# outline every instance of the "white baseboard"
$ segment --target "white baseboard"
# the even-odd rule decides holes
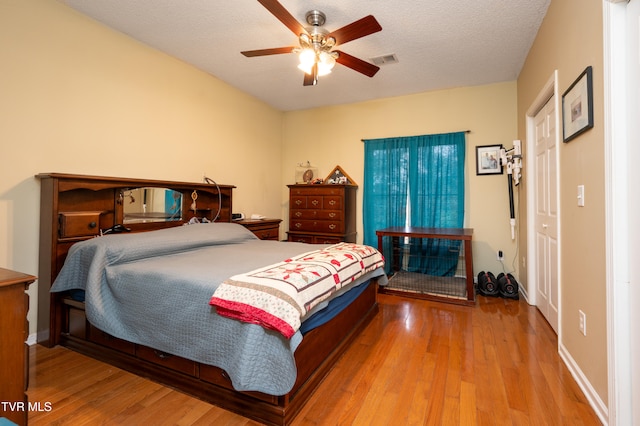
[[[38,343],[39,342],[48,341],[49,337],[49,331],[48,330],[29,334],[26,343],[30,346],[31,346]]]
[[[30,346],[31,346],[37,343],[37,333],[33,333],[29,335],[27,340],[26,343]]]
[[[590,405],[594,410],[596,414],[604,425],[608,425],[608,410],[607,406],[597,393],[565,347],[561,344],[559,344],[559,354],[575,380],[589,402]]]

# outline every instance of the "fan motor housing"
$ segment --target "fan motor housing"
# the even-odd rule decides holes
[[[305,18],[307,23],[313,26],[321,26],[325,24],[326,20],[326,15],[322,12],[318,10],[310,10],[312,11],[308,11],[305,15]]]

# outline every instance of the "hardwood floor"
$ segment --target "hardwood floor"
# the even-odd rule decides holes
[[[292,425],[378,425],[395,424],[422,425],[600,425],[599,420],[558,355],[556,336],[538,311],[524,302],[479,296],[475,308],[381,294],[379,313],[338,362],[294,421]],[[29,402],[39,402],[43,410],[30,412],[29,425],[147,425],[257,425],[257,423],[147,380],[60,347],[50,349],[38,345],[31,347]]]

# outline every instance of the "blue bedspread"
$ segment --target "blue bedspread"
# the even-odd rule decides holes
[[[71,246],[66,262],[50,290],[54,292],[76,289],[85,290],[85,307],[88,320],[96,327],[114,336],[199,362],[220,367],[228,373],[235,389],[241,391],[258,391],[274,395],[284,395],[292,388],[296,378],[294,352],[303,338],[299,331],[290,339],[260,326],[218,316],[208,302],[216,287],[228,277],[277,262],[294,255],[317,249],[317,245],[258,240],[250,231],[238,224],[217,223],[191,225],[144,233],[111,235],[85,241]],[[380,268],[355,282],[354,286],[376,276],[385,276]]]

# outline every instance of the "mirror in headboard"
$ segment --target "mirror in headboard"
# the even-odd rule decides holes
[[[122,201],[123,213],[123,224],[157,222],[178,221],[182,220],[182,193],[178,191],[167,188],[144,187],[121,190],[120,196]]]

